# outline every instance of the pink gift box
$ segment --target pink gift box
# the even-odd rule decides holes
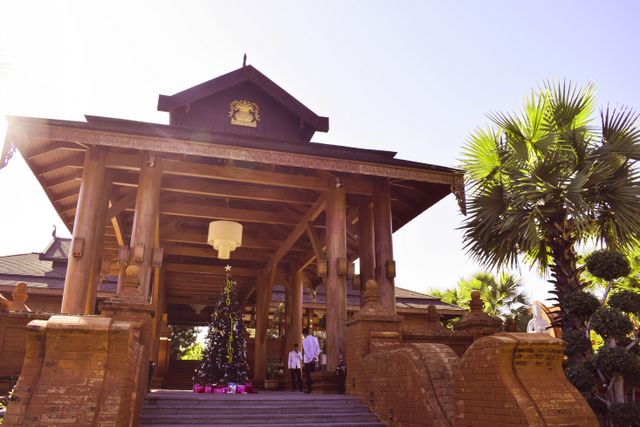
[[[204,393],[205,389],[202,385],[198,384],[194,384],[193,388],[193,392],[196,393]]]
[[[243,385],[238,385],[236,389],[236,393],[243,393],[247,392],[245,390],[245,386]]]
[[[226,387],[215,387],[213,393],[216,394],[222,394],[226,393],[227,390]]]
[[[213,387],[209,385],[208,385],[206,386],[205,387],[205,391],[203,392],[208,393],[213,393]]]

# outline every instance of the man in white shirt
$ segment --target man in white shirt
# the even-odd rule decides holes
[[[291,373],[292,382],[293,388],[293,392],[297,390],[301,392],[303,391],[302,378],[301,372],[303,356],[298,350],[298,345],[297,343],[293,345],[293,350],[289,352],[288,361],[288,367]]]
[[[309,333],[309,329],[305,327],[302,331],[304,337],[302,345],[303,349],[303,354],[304,367],[308,389],[305,393],[311,393],[313,381],[312,383],[311,373],[315,368],[320,352],[319,342],[317,338]]]

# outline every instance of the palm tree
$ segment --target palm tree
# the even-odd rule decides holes
[[[501,273],[497,278],[490,273],[480,272],[475,274],[468,278],[461,278],[455,288],[440,290],[431,289],[428,293],[439,298],[444,302],[461,306],[468,309],[471,298],[471,292],[475,290],[480,291],[482,300],[484,301],[484,310],[487,314],[503,318],[514,315],[517,311],[519,307],[527,304],[527,300],[525,295],[522,291],[522,285],[521,280],[512,275],[505,272]]]
[[[543,271],[550,270],[560,311],[558,322],[565,331],[585,328],[584,322],[563,310],[564,302],[568,295],[585,287],[580,278],[582,268],[577,263],[576,244],[592,239],[613,249],[624,250],[636,246],[640,237],[640,182],[637,162],[640,157],[640,131],[637,125],[637,115],[628,108],[602,110],[599,125],[593,125],[594,87],[590,85],[580,89],[569,83],[547,83],[528,99],[521,114],[491,113],[492,128],[472,132],[463,151],[463,162],[470,194],[467,217],[463,224],[465,246],[473,257],[487,267],[514,267],[522,253],[532,265],[536,265]]]

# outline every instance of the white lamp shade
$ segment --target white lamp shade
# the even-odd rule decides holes
[[[218,259],[229,259],[230,252],[241,246],[242,240],[242,234],[243,226],[238,223],[230,221],[214,221],[209,224],[208,243],[216,250],[218,250]]]

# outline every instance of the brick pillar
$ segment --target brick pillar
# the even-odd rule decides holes
[[[330,182],[330,187],[327,192],[326,213],[326,252],[328,268],[327,277],[325,281],[326,291],[326,320],[327,342],[327,371],[333,371],[339,362],[340,353],[345,354],[345,325],[347,317],[346,294],[347,255],[346,250],[346,192],[340,180],[336,178]]]
[[[388,180],[379,179],[376,183],[374,189],[373,212],[374,216],[375,240],[375,279],[379,285],[382,308],[392,314],[396,313],[394,274],[389,274],[388,268],[391,264],[395,270],[393,255],[392,228],[390,189]]]
[[[369,353],[386,346],[398,346],[402,340],[399,333],[402,320],[402,316],[386,313],[381,304],[378,284],[373,280],[369,280],[362,289],[365,304],[349,321],[346,328],[347,336],[347,351],[349,355],[347,376],[347,393],[358,397],[364,402],[369,402],[370,394],[380,387],[375,378],[371,378],[370,368],[364,363],[364,359]]]
[[[99,221],[100,214],[104,215],[107,209],[106,200],[103,196],[105,175],[105,165],[104,152],[95,147],[89,147],[86,152],[83,168],[82,181],[78,198],[73,230],[72,248],[68,261],[61,309],[62,313],[80,314],[84,313],[88,287],[95,254],[94,249],[99,238],[96,232],[95,222]]]
[[[158,220],[161,177],[161,161],[159,156],[149,153],[144,160],[140,172],[131,237],[131,261],[139,265],[139,279],[145,300],[149,301],[150,287],[150,281],[153,269],[152,264],[152,253],[155,241],[156,224]]]

